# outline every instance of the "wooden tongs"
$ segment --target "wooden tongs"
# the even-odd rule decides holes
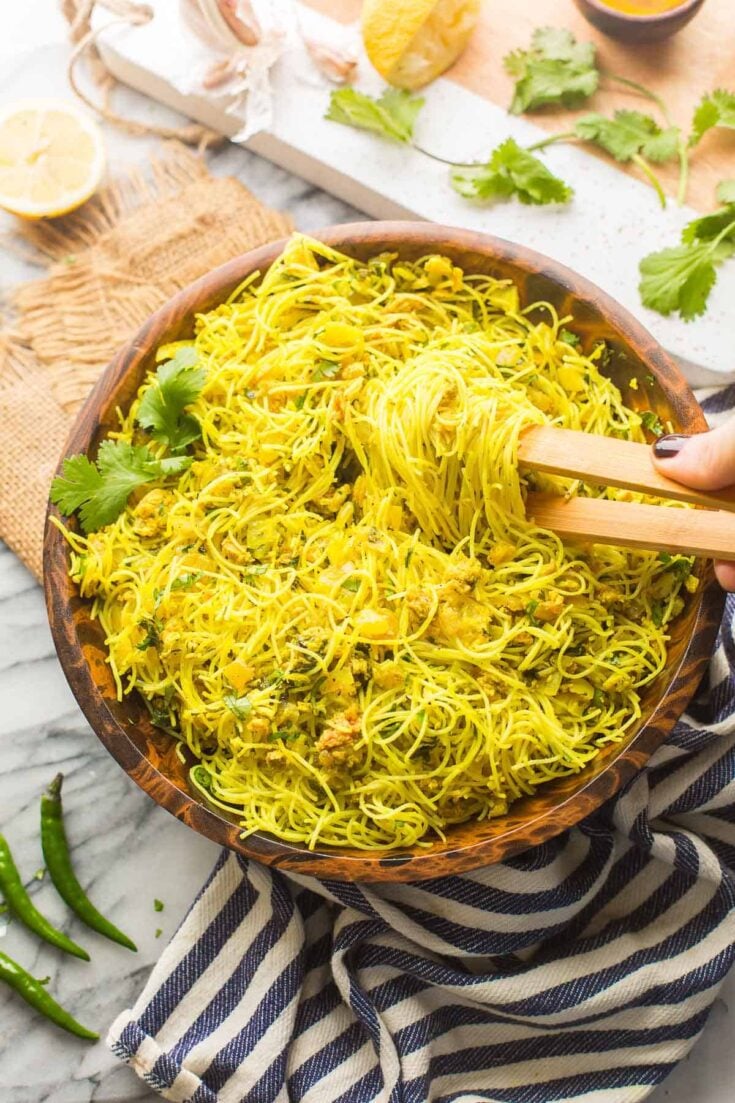
[[[706,510],[667,509],[654,505],[590,498],[534,493],[528,494],[526,514],[540,526],[575,540],[658,550],[735,561],[735,486],[709,493],[688,488],[660,474],[653,464],[649,445],[576,431],[536,425],[525,431],[519,441],[518,462],[524,468],[583,480],[592,484],[617,487],[703,506]]]

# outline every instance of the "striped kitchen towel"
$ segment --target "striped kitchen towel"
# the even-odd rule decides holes
[[[118,1017],[107,1040],[115,1053],[166,1099],[191,1103],[547,1103],[564,1100],[600,1103],[629,1103],[643,1099],[692,1048],[735,953],[735,602],[728,602],[716,651],[699,695],[668,741],[626,789],[583,824],[536,849],[472,874],[409,885],[353,885],[282,875],[226,852],[156,967],[135,1006]],[[703,397],[713,421],[735,405],[735,386]]]

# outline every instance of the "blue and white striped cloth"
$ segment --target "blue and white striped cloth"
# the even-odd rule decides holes
[[[159,1094],[178,1103],[525,1103],[632,1103],[643,1099],[687,1053],[701,1031],[735,951],[735,595],[728,600],[717,649],[699,696],[644,772],[588,821],[539,848],[473,874],[406,886],[362,886],[287,877],[226,852],[156,967],[135,1006],[118,1017],[107,1042]],[[713,422],[735,405],[735,386],[702,397]]]

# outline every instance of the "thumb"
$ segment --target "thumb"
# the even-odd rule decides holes
[[[715,429],[690,436],[672,434],[660,438],[653,444],[653,455],[655,466],[665,476],[695,489],[705,490],[718,490],[735,484],[735,417]]]

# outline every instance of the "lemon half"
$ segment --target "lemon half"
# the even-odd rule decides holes
[[[78,207],[92,195],[99,185],[104,169],[104,147],[99,129],[93,121],[73,104],[63,101],[33,99],[0,106],[0,207],[27,219],[36,219],[61,215]]]
[[[362,31],[366,53],[376,69],[390,84],[407,89],[419,88],[438,76],[453,63],[465,47],[478,19],[482,0],[365,0],[362,13]]]

